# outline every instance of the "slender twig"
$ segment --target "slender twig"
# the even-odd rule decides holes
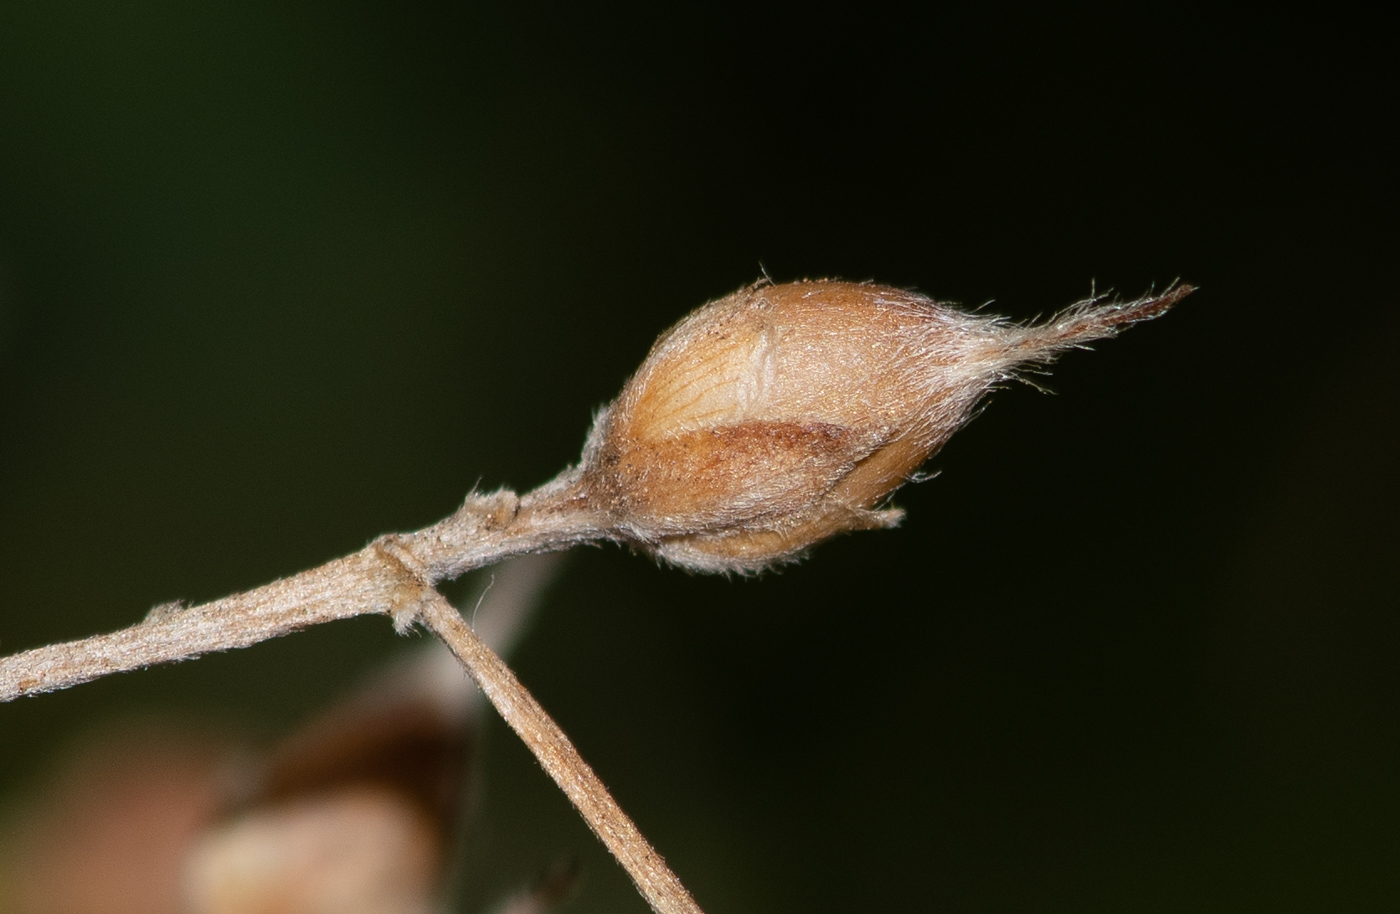
[[[460,510],[441,522],[418,532],[384,537],[356,553],[243,593],[189,608],[167,605],[155,608],[141,623],[116,632],[39,648],[0,659],[0,701],[61,689],[107,675],[195,657],[205,653],[245,647],[324,622],[372,613],[390,614],[401,627],[412,622],[420,580],[432,585],[515,554],[559,550],[581,542],[613,538],[569,499],[569,474],[521,499],[509,492],[470,496]],[[418,570],[406,586],[401,565],[404,557]]]
[[[435,591],[425,591],[419,619],[448,645],[509,725],[529,747],[549,775],[572,802],[594,832],[628,872],[639,891],[657,914],[703,914],[696,902],[604,786],[559,727],[501,659],[473,631],[446,599]]]

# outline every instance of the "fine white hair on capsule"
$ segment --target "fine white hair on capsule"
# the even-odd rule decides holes
[[[839,532],[892,526],[901,515],[887,507],[888,497],[973,416],[989,390],[1051,362],[1060,354],[1162,313],[1192,290],[1183,284],[1130,302],[1107,302],[1095,296],[1064,309],[1045,321],[1027,324],[952,307],[915,292],[873,284],[823,280],[780,284],[761,281],[699,308],[662,335],[615,402],[595,420],[577,477],[582,497],[628,541],[670,562],[696,570],[747,573],[791,560],[815,543]]]

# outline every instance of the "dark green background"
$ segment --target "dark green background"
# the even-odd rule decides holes
[[[712,914],[743,911],[1395,911],[1400,904],[1400,622],[1397,618],[1397,339],[1394,55],[1377,24],[1334,17],[1238,19],[1180,5],[1025,14],[965,4],[918,14],[859,3],[837,13],[707,5],[685,12],[602,6],[511,12],[472,4],[6,3],[0,14],[0,638],[7,652],[126,625],[165,599],[206,600],[286,574],[447,514],[473,484],[534,486],[574,459],[593,410],[611,397],[657,333],[692,307],[758,276],[873,278],[1025,319],[1109,287],[1131,296],[1180,276],[1202,288],[1172,315],[1063,362],[1048,383],[1058,396],[1011,388],[930,464],[940,478],[900,493],[905,529],[838,540],[802,566],[754,581],[693,578],[610,548],[575,555],[517,656],[519,670]],[[73,733],[134,707],[232,716],[274,735],[403,646],[384,620],[365,618],[226,655],[0,706],[0,784],[25,783]],[[588,879],[573,912],[644,912],[644,905],[512,736],[492,725],[486,802],[461,910],[474,910],[563,852],[580,856]]]

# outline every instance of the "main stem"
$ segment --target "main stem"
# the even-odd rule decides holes
[[[557,551],[579,543],[611,538],[609,533],[567,499],[567,475],[521,498],[508,491],[471,496],[455,514],[423,530],[381,538],[358,552],[243,593],[189,608],[172,603],[152,610],[141,623],[119,631],[0,657],[0,703],[26,695],[62,689],[107,675],[195,657],[205,653],[245,647],[325,622],[368,614],[388,614],[402,627],[412,621],[421,588],[520,553]],[[405,563],[413,570],[406,578]]]

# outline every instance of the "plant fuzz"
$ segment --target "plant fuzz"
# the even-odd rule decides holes
[[[800,556],[810,546],[838,532],[895,526],[903,513],[883,503],[970,418],[983,395],[1028,366],[1048,363],[1061,353],[1159,315],[1193,290],[1180,284],[1159,295],[1124,303],[1080,302],[1042,323],[1027,325],[959,310],[915,293],[875,284],[818,281],[753,285],[699,308],[662,336],[615,402],[596,419],[571,487],[623,539],[681,568],[709,572],[756,572]]]

